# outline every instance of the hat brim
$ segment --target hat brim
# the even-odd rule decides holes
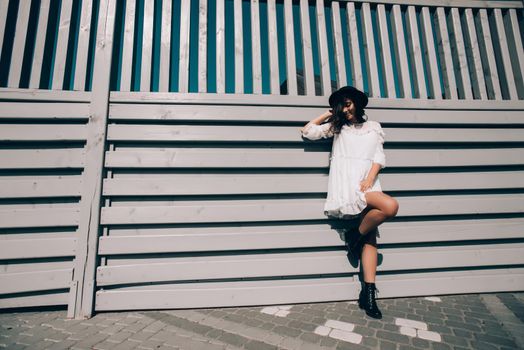
[[[363,108],[367,106],[368,102],[368,96],[363,92],[354,87],[350,86],[345,86],[332,93],[329,98],[329,105],[333,108],[337,103],[345,98],[350,99]]]

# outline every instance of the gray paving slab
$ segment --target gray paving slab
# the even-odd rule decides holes
[[[435,299],[417,298],[401,298],[377,300],[384,315],[383,319],[377,320],[367,317],[354,302],[337,302],[251,307],[119,312],[102,312],[87,320],[71,320],[66,318],[66,310],[5,310],[0,313],[0,349],[139,349],[143,350],[172,349],[225,349],[229,350],[242,349],[264,350],[269,349],[393,349],[397,350],[420,349],[440,350],[485,349],[503,350],[510,349],[524,349],[524,324],[522,320],[524,307],[524,292],[439,296]]]

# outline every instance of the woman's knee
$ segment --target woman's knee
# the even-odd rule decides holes
[[[391,198],[384,207],[382,211],[383,211],[385,215],[389,218],[396,216],[399,208],[399,204],[397,200],[393,198]]]

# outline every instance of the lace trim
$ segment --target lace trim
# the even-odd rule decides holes
[[[364,123],[363,122],[362,126],[357,127],[357,126],[353,124],[349,125],[343,125],[343,129],[347,131],[353,133],[351,134],[362,135],[367,134],[373,131],[377,133],[381,139],[383,143],[385,138],[385,133],[378,122],[374,121],[368,121]]]

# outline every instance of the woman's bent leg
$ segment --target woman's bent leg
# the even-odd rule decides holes
[[[397,201],[392,197],[382,192],[367,192],[365,194],[369,209],[365,211],[359,227],[359,232],[364,235],[375,229],[382,223],[388,219],[394,217],[397,213],[399,205]]]
[[[362,251],[361,262],[363,273],[364,281],[368,283],[374,283],[375,281],[377,267],[378,261],[378,253],[376,239],[376,232],[372,232],[367,235],[367,240],[365,243]]]

